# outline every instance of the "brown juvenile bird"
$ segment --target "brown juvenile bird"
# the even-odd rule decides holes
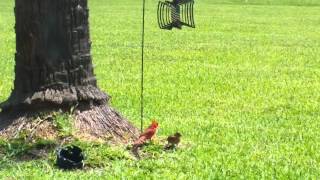
[[[175,133],[175,134],[168,137],[167,140],[168,142],[164,147],[165,150],[168,150],[176,148],[180,142],[180,139],[182,135],[178,132]]]

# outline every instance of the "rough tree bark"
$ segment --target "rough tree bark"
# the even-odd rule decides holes
[[[16,23],[15,28],[16,34],[15,75],[14,88],[10,96],[7,101],[1,104],[2,114],[2,126],[0,130],[5,131],[10,123],[8,123],[8,113],[14,114],[21,119],[21,116],[26,116],[26,113],[20,112],[38,112],[59,109],[67,109],[73,107],[77,108],[75,115],[75,126],[82,131],[94,136],[102,136],[109,135],[117,138],[130,137],[136,137],[137,130],[114,110],[107,105],[109,96],[103,92],[97,87],[97,82],[93,70],[92,59],[90,51],[91,47],[91,43],[89,35],[89,13],[87,4],[87,0],[15,0],[15,11]]]

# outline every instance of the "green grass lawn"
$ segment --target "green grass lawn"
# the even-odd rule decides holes
[[[168,31],[159,30],[156,21],[156,0],[147,0],[146,34],[145,81],[146,93],[145,98],[146,121],[155,118],[159,121],[161,128],[158,134],[160,138],[179,130],[183,135],[183,146],[175,152],[167,153],[152,148],[148,149],[152,156],[140,161],[135,161],[124,147],[116,147],[79,142],[89,155],[87,160],[100,166],[84,171],[64,172],[53,166],[54,152],[49,159],[17,162],[9,154],[16,150],[4,140],[1,144],[7,150],[0,160],[0,178],[9,177],[17,178],[28,177],[33,178],[90,179],[115,177],[119,179],[220,179],[229,178],[256,179],[267,178],[294,179],[298,178],[315,179],[320,178],[320,0],[266,0],[262,3],[258,0],[196,0],[196,29],[188,29]],[[95,70],[100,88],[112,96],[111,104],[139,127],[141,10],[142,2],[130,0],[115,0],[110,2],[102,0],[90,0],[90,10],[91,36],[93,43],[92,53],[94,58]],[[6,100],[12,88],[15,46],[13,0],[0,0],[0,101]]]

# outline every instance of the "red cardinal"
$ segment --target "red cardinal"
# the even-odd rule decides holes
[[[152,138],[156,133],[159,126],[157,121],[155,120],[153,120],[150,126],[140,135],[138,139],[134,142],[132,150],[133,154],[138,158],[140,158],[138,152],[138,148],[143,146],[146,142],[147,141],[152,139]]]

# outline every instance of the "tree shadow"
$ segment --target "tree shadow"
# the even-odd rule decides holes
[[[56,149],[57,145],[55,142],[47,140],[39,140],[32,142],[27,141],[23,138],[18,138],[20,139],[16,139],[4,141],[0,141],[0,158],[1,156],[4,158],[11,161],[19,162],[32,161],[32,160],[47,159],[52,152]]]
[[[14,120],[17,120],[23,117],[23,118],[27,118],[26,117],[25,113],[19,112],[0,112],[0,132],[5,129],[11,125],[16,121]]]

